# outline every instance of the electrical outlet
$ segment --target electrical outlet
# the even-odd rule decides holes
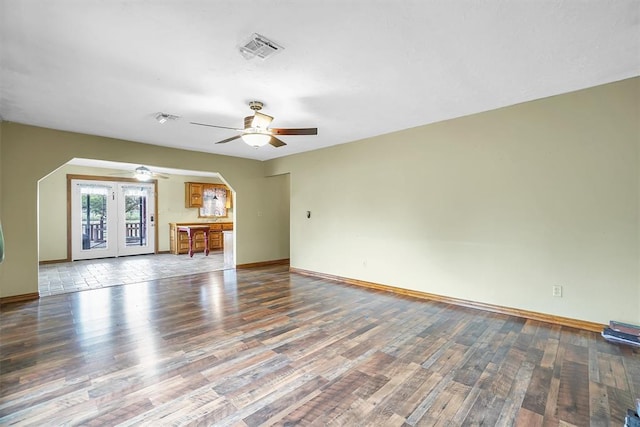
[[[552,296],[555,297],[562,297],[562,286],[558,285],[554,285],[553,287],[552,285]]]

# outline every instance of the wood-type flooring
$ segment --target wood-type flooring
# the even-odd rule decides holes
[[[36,301],[6,304],[0,308],[0,425],[167,426],[191,425],[216,426],[304,425],[367,426],[473,426],[477,425],[566,426],[623,426],[625,413],[640,395],[640,350],[611,344],[595,333],[520,318],[405,297],[290,273],[285,265],[266,268],[219,271],[46,297]]]

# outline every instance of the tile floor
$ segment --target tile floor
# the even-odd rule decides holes
[[[192,259],[187,255],[162,254],[152,255],[143,255],[76,261],[65,263],[45,264],[39,266],[39,292],[41,297],[45,296],[147,281],[161,278],[178,276],[224,269],[223,251],[215,251],[206,256],[201,253],[195,253]]]

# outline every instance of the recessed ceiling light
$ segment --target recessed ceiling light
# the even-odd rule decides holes
[[[181,117],[178,116],[160,112],[156,115],[156,119],[160,124],[164,124],[166,121],[171,120],[177,120]]]

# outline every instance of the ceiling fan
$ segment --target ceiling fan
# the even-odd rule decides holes
[[[193,122],[189,122],[195,125],[234,130],[241,132],[241,134],[216,142],[216,144],[226,143],[239,138],[249,145],[256,148],[269,144],[275,147],[281,147],[287,144],[275,136],[279,135],[317,135],[317,128],[270,128],[269,125],[274,118],[260,112],[263,107],[263,103],[259,101],[253,101],[249,103],[249,107],[254,111],[254,115],[245,117],[244,120],[244,128],[236,128]]]
[[[150,181],[151,179],[160,178],[165,179],[169,178],[169,176],[161,173],[153,172],[148,168],[141,165],[131,171],[119,173],[110,174],[110,175],[131,176],[139,181]]]

